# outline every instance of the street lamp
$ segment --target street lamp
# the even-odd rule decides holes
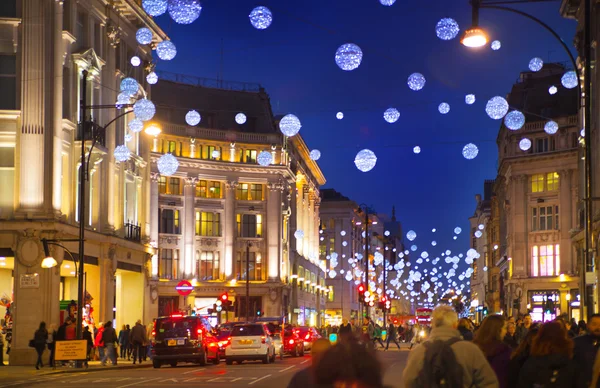
[[[369,289],[368,277],[369,265],[369,206],[363,203],[364,204],[360,204],[356,212],[360,214],[363,212],[365,213],[365,255],[363,263],[364,273],[364,282],[367,292]]]

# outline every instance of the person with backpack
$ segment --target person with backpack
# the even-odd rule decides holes
[[[400,350],[400,346],[396,338],[397,333],[396,328],[396,327],[391,319],[387,321],[389,322],[388,326],[385,351],[386,350],[388,350],[390,342],[393,341],[397,346]]]
[[[499,384],[495,373],[483,353],[477,345],[469,341],[463,341],[458,329],[458,315],[451,306],[442,305],[438,307],[432,312],[431,319],[432,330],[427,340],[413,349],[408,356],[407,364],[403,372],[404,388],[434,388],[438,387],[451,388],[498,388]]]
[[[372,321],[370,323],[373,327],[374,328],[373,333],[373,344],[375,348],[375,346],[376,341],[377,343],[378,341],[382,348],[386,348],[382,341],[382,331],[381,326],[380,326]]]

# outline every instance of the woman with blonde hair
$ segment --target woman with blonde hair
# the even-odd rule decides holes
[[[473,339],[473,327],[470,320],[466,318],[460,318],[458,322],[458,326],[457,328],[464,340],[472,341]]]
[[[510,347],[503,342],[505,336],[507,331],[505,319],[499,315],[491,315],[485,318],[475,336],[473,341],[482,351],[495,372],[498,379],[500,388],[508,388],[508,367],[512,350]]]

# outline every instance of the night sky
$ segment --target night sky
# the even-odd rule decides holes
[[[551,35],[539,25],[516,14],[494,10],[481,9],[480,25],[487,30],[492,40],[500,40],[503,48],[493,52],[489,46],[476,50],[463,47],[458,40],[442,41],[435,36],[435,25],[443,17],[453,17],[463,29],[470,26],[471,11],[467,0],[398,1],[391,7],[382,6],[378,0],[230,1],[204,1],[201,17],[190,26],[176,25],[166,14],[156,19],[177,46],[178,56],[170,62],[159,61],[157,69],[209,78],[260,83],[270,96],[275,114],[295,113],[303,123],[301,134],[310,148],[317,148],[323,152],[319,164],[327,180],[326,188],[334,188],[357,202],[372,205],[376,211],[390,214],[393,204],[405,233],[412,228],[418,235],[415,244],[433,256],[447,249],[464,253],[469,247],[469,219],[475,208],[474,195],[483,191],[483,180],[495,178],[497,163],[496,136],[501,123],[486,116],[485,103],[495,95],[505,96],[533,57],[537,56],[548,62],[567,62],[569,57]],[[518,8],[541,19],[552,27],[572,47],[576,21],[561,18],[559,10],[560,1],[522,5]],[[349,72],[340,70],[333,59],[336,49],[345,42],[360,45],[364,55],[361,67]],[[259,4],[271,8],[274,20],[267,30],[255,30],[247,19],[250,11]],[[356,153],[363,148],[372,149],[378,157],[377,166],[369,173],[358,172],[353,163]],[[409,89],[405,81],[412,72],[421,72],[428,79],[425,88],[417,93]],[[470,141],[479,147],[479,156],[470,162],[462,157],[462,147]],[[397,107],[402,117],[392,125],[384,121],[382,112],[389,107]],[[436,108],[443,101],[451,105],[450,114],[441,115]],[[471,106],[464,104],[464,95],[476,94],[477,102]],[[464,229],[457,241],[451,240],[456,225]],[[418,156],[411,151],[416,144],[423,150]],[[345,114],[344,120],[336,120],[338,110]],[[430,245],[433,239],[439,243],[435,248]]]

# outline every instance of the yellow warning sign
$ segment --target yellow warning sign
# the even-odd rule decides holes
[[[55,341],[55,360],[60,361],[83,360],[87,359],[87,340],[70,340],[66,341]]]

